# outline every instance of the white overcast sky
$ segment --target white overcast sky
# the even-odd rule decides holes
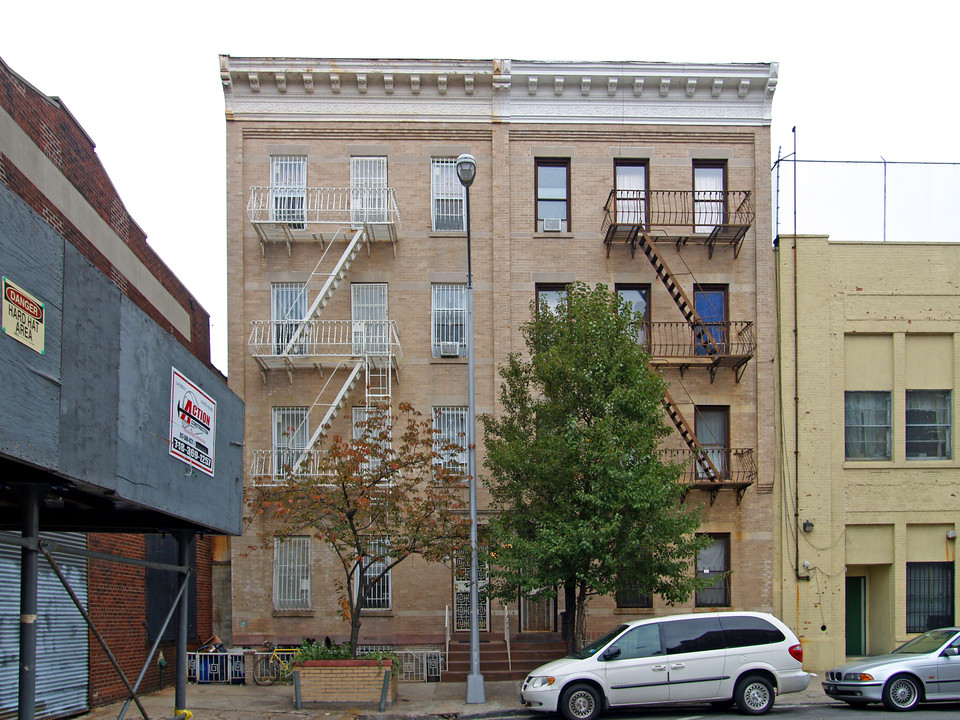
[[[9,0],[0,14],[0,58],[42,92],[61,99],[96,143],[100,158],[128,208],[154,248],[211,313],[214,363],[226,373],[225,131],[217,55],[333,57],[720,62],[780,62],[780,77],[773,103],[772,155],[792,153],[795,127],[799,158],[813,159],[960,162],[957,120],[960,5],[952,2],[792,2],[737,0],[722,2],[576,1],[444,2],[423,0],[343,2],[169,0],[159,3],[47,0],[43,3]],[[882,168],[817,169],[801,165],[798,232],[838,234],[841,225],[871,237],[841,239],[882,239]],[[902,199],[910,188],[938,189],[940,208],[957,206],[960,173],[951,167],[889,168],[888,191],[889,239],[912,239],[893,232],[899,226],[909,235],[923,213]],[[864,187],[863,209],[850,208],[843,191],[853,186]],[[792,232],[792,211],[781,206],[781,232]],[[936,240],[954,240],[945,224]],[[839,178],[843,183],[833,191],[820,189]]]

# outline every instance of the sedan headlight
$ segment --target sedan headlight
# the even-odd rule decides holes
[[[539,676],[530,678],[527,687],[531,689],[536,689],[552,685],[555,681],[555,678],[551,676]]]
[[[846,673],[843,677],[843,681],[848,682],[869,682],[874,680],[873,676],[867,673]]]

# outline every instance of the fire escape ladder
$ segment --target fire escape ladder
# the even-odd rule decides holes
[[[300,454],[294,467],[299,468],[320,439],[324,436],[330,423],[345,403],[358,380],[360,372],[366,363],[358,362],[353,364],[344,382],[332,404],[327,409],[321,421]],[[326,385],[314,403],[314,407],[318,406]]]
[[[296,346],[306,329],[310,321],[321,312],[338,286],[345,276],[361,248],[368,238],[365,227],[357,229],[332,271],[328,274],[320,291],[307,311],[302,321],[291,335],[290,339],[284,349],[282,355],[289,355]],[[316,268],[310,278],[317,274]]]
[[[668,415],[691,452],[697,464],[699,473],[710,482],[720,482],[721,476],[705,449],[700,444],[693,430],[684,417],[668,392],[665,392],[662,402]]]
[[[720,354],[720,350],[712,334],[704,327],[703,323],[686,294],[675,278],[664,260],[656,248],[655,243],[645,231],[640,230],[637,234],[636,241],[650,262],[658,276],[686,320],[692,327],[698,346],[705,349],[707,356],[716,360]]]

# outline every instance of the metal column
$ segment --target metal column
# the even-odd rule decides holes
[[[34,720],[36,699],[37,625],[38,601],[38,551],[37,544],[39,529],[39,510],[41,498],[47,492],[40,486],[31,484],[23,486],[21,491],[22,505],[22,537],[25,542],[21,548],[21,583],[19,661],[18,720]]]
[[[179,606],[176,656],[175,705],[175,714],[180,714],[186,707],[187,646],[188,630],[189,592],[184,592],[180,597]],[[177,534],[178,550],[178,565],[188,569],[182,576],[187,579],[189,573],[189,554],[190,546],[193,540],[193,533],[189,531],[181,531]]]

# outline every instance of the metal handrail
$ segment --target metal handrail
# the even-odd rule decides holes
[[[604,206],[604,216],[601,231],[605,237],[612,225],[642,226],[655,235],[657,228],[685,228],[688,233],[709,235],[717,228],[738,228],[752,225],[755,218],[751,191],[640,190],[612,189]]]
[[[698,325],[713,338],[718,354],[711,355],[699,338],[693,324],[682,321],[670,322],[645,322],[640,325],[640,342],[652,358],[695,358],[712,359],[727,357],[752,357],[756,351],[756,338],[752,321],[702,322]]]
[[[753,448],[739,448],[706,446],[696,451],[689,448],[660,448],[657,453],[662,462],[686,463],[681,482],[692,485],[710,482],[710,478],[705,475],[695,460],[694,452],[703,452],[709,457],[718,471],[720,483],[751,483],[756,480],[758,472]]]
[[[247,207],[247,217],[253,223],[286,223],[294,229],[302,229],[304,225],[319,224],[352,225],[364,224],[401,226],[399,211],[394,188],[329,188],[315,187],[297,188],[266,186],[251,186]]]
[[[324,320],[314,319],[307,321],[252,321],[248,347],[252,357],[285,357],[289,359],[324,357],[356,357],[361,356],[392,357],[398,364],[402,357],[396,322],[392,320]],[[295,332],[301,325],[305,326],[288,353],[283,353]]]

